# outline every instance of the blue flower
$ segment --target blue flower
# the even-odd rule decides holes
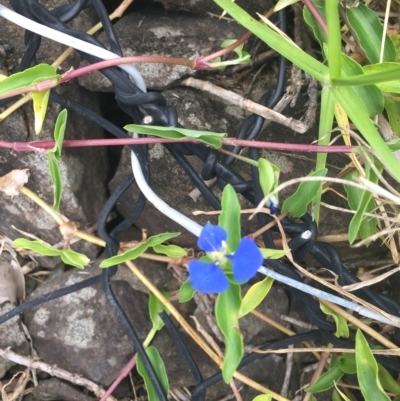
[[[189,279],[194,289],[204,293],[222,293],[229,287],[229,283],[228,279],[221,268],[221,266],[228,258],[232,265],[234,280],[239,283],[245,282],[254,276],[261,265],[262,265],[263,257],[255,242],[247,237],[241,240],[237,249],[233,254],[229,252],[227,244],[227,233],[223,228],[207,223],[204,227],[198,240],[198,246],[205,251],[213,263],[208,263],[197,260],[193,260],[189,262]]]

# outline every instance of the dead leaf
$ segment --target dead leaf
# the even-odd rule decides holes
[[[29,169],[23,169],[21,170],[13,170],[9,173],[4,176],[0,177],[0,191],[4,192],[7,196],[14,197],[20,193],[20,188],[24,186],[28,182],[29,174]]]

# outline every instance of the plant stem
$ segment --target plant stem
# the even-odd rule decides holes
[[[310,12],[314,17],[317,22],[320,26],[326,35],[327,33],[327,26],[325,21],[321,15],[319,13],[314,4],[311,0],[302,0],[304,4],[309,10]]]
[[[249,31],[244,34],[244,35],[231,45],[207,56],[199,58],[200,59],[195,60],[196,66],[197,64],[198,63],[205,63],[208,61],[224,55],[229,53],[249,39],[249,37],[253,34]]]
[[[232,146],[249,147],[282,151],[307,152],[316,153],[314,152],[335,153],[351,153],[355,146],[349,146],[333,145],[329,146],[323,145],[301,144],[286,143],[243,140],[231,138],[223,138],[221,141],[223,145]],[[64,148],[88,147],[111,146],[136,145],[148,144],[184,142],[200,143],[192,138],[174,139],[157,138],[149,137],[147,138],[128,138],[100,139],[66,140],[62,143]],[[55,141],[13,142],[0,141],[0,148],[8,148],[19,152],[36,151],[46,152],[55,146]]]
[[[191,60],[180,58],[167,57],[159,56],[132,56],[130,57],[124,57],[108,60],[103,61],[96,63],[71,71],[65,73],[62,77],[60,81],[62,83],[78,77],[91,72],[106,68],[120,65],[124,64],[145,63],[158,63],[165,64],[182,65],[195,70],[195,60]],[[212,70],[213,68],[209,66],[201,69],[207,69]]]

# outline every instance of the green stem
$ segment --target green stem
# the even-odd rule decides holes
[[[326,16],[327,20],[328,40],[328,62],[330,75],[331,79],[333,78],[337,78],[341,76],[341,41],[340,30],[339,9],[339,5],[338,0],[326,0]]]

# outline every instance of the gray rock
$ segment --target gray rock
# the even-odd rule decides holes
[[[167,12],[153,6],[125,16],[115,24],[115,29],[125,56],[143,56],[148,55],[192,59],[199,58],[219,49],[220,44],[227,39],[239,38],[246,31],[234,22],[215,19],[211,20],[208,16],[183,12]],[[140,71],[149,89],[163,90],[169,85],[186,75],[194,73],[187,67],[178,65],[156,64],[137,64],[136,68]],[[96,72],[79,78],[79,83],[89,89],[95,91],[112,91],[111,82],[100,73]],[[98,39],[107,44],[105,35],[103,32]]]
[[[71,372],[79,374],[104,386],[109,386],[133,355],[134,351],[133,346],[127,336],[123,327],[108,303],[100,284],[93,286],[44,304],[29,311],[25,314],[25,320],[39,357],[49,364],[54,364]],[[148,314],[147,297],[144,293],[133,290],[125,281],[113,281],[112,286],[114,294],[143,341],[150,328],[150,324]],[[72,270],[39,287],[32,295],[32,298],[81,281],[89,277],[86,272]],[[90,274],[98,274],[98,269],[91,269]]]
[[[63,193],[60,211],[72,220],[79,222],[82,230],[96,223],[98,214],[106,198],[105,178],[107,171],[107,154],[104,148],[91,149],[63,149],[61,168],[63,179]],[[56,222],[34,203],[21,194],[13,199],[0,194],[0,231],[12,239],[22,236],[11,227],[17,227],[53,244],[62,240]],[[53,204],[53,186],[51,182],[46,154],[38,152],[16,152],[0,148],[0,175],[4,175],[14,169],[29,168],[31,175],[27,186],[47,202]],[[62,108],[56,104],[50,102],[43,129],[39,137],[34,132],[34,122],[32,104],[31,102],[16,111],[0,123],[0,135],[4,141],[29,141],[53,139],[54,122]],[[8,54],[2,64],[9,68],[14,65],[13,73],[18,66],[18,62],[24,50],[23,30],[3,19],[0,25],[0,44],[11,44],[14,50]],[[65,139],[101,138],[104,131],[85,118],[69,111]],[[99,112],[99,104],[95,96],[73,81],[57,88],[56,92],[70,99],[77,101],[96,112]],[[65,49],[57,43],[42,39],[42,44],[37,55],[37,61],[50,63]],[[97,248],[82,241],[75,248],[94,258]],[[61,69],[62,72],[71,67],[78,67],[80,57],[74,54]],[[73,26],[78,29],[86,29],[89,22],[83,16],[74,20]],[[52,267],[57,261],[57,257],[52,260],[44,259],[42,265]],[[49,8],[65,3],[65,1],[48,2]],[[0,0],[0,2],[8,6],[7,2]]]
[[[4,349],[9,347],[12,351],[22,355],[29,355],[29,344],[26,338],[22,327],[19,316],[17,316],[0,325],[0,348]],[[0,357],[0,378],[2,378],[12,366],[16,365],[15,363],[4,359]],[[0,305],[0,316],[8,312],[15,307],[9,302],[5,302]]]
[[[36,387],[34,387],[31,394],[32,394],[35,400],[56,401],[93,401],[94,399],[76,388],[70,384],[64,382],[56,378],[51,378],[47,380],[41,380]]]
[[[196,12],[214,16],[219,17],[223,11],[221,7],[216,4],[213,0],[193,0],[189,1],[183,0],[169,0],[165,1],[161,0],[154,0],[161,3],[167,10],[176,8],[184,10],[196,11]],[[272,1],[256,0],[238,0],[234,2],[240,6],[254,17],[257,17],[257,13],[263,14],[270,9],[273,5]],[[212,23],[218,18],[212,18]],[[226,17],[230,17],[227,14]]]

